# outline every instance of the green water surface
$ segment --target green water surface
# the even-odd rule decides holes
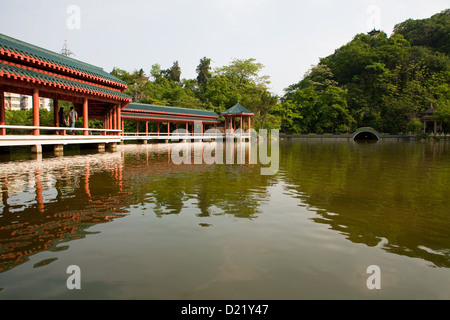
[[[279,141],[279,171],[273,175],[261,175],[261,164],[174,164],[168,152],[174,144],[124,145],[115,153],[95,153],[0,162],[0,299],[289,299],[450,299],[450,144],[446,142],[369,142]],[[81,271],[81,290],[68,290],[67,266],[78,265]],[[366,285],[370,275],[366,269],[374,264],[379,267],[381,288],[372,290]]]

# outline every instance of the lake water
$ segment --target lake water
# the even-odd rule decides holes
[[[446,142],[383,142],[369,143],[280,140],[279,169],[275,175],[262,175],[260,164],[175,164],[168,151],[174,144],[123,145],[117,152],[76,154],[60,157],[45,156],[41,159],[4,160],[0,164],[0,299],[228,299],[296,300],[301,299],[450,299],[450,144]],[[80,271],[81,289],[69,290],[67,267],[77,265]],[[369,289],[368,278],[380,285],[380,289]],[[375,273],[368,272],[368,266],[380,267]]]

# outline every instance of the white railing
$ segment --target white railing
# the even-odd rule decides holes
[[[205,133],[193,132],[161,132],[157,133],[153,132],[149,133],[137,132],[126,132],[122,134],[122,136],[132,138],[132,137],[143,138],[178,138],[185,137],[189,138],[202,137],[206,138],[229,137],[249,137],[252,135],[247,132],[235,132],[229,133],[231,132],[224,133],[218,130],[215,132],[203,132]]]

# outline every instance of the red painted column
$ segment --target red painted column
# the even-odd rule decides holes
[[[157,122],[157,133],[158,137],[160,133],[160,124],[161,123]]]
[[[34,89],[33,92],[32,100],[33,106],[33,126],[39,127],[39,91],[38,89]],[[33,135],[39,135],[40,133],[39,129],[34,129],[33,131]]]
[[[55,127],[59,127],[59,117],[58,113],[59,109],[59,100],[54,99],[53,101],[54,115],[54,125]]]
[[[116,129],[121,130],[122,130],[122,126],[121,113],[121,108],[120,103],[117,107],[117,118],[118,118],[117,120],[118,128]],[[120,135],[120,133],[117,133],[117,135]]]
[[[140,122],[136,121],[136,136],[138,136],[139,132],[139,123]]]
[[[109,125],[109,129],[113,129],[113,125],[112,112],[110,109],[108,113]]]
[[[251,128],[251,116],[248,116],[248,130],[252,129]]]
[[[112,110],[112,128],[113,130],[117,129],[117,118],[116,107],[113,107]]]
[[[5,106],[4,91],[2,90],[0,90],[0,125],[5,125],[6,118],[5,115]],[[2,128],[4,129],[0,129],[0,135],[6,135],[6,129]]]
[[[243,120],[243,116],[241,114],[240,121],[240,127],[243,131],[244,129]]]
[[[145,124],[146,132],[146,136],[148,136],[148,121],[146,121]]]
[[[86,98],[84,98],[83,103],[83,128],[87,129],[88,127],[88,99]],[[83,135],[89,135],[89,133],[88,131],[84,131]]]
[[[170,122],[168,122],[167,127],[167,131],[169,137],[170,135]]]

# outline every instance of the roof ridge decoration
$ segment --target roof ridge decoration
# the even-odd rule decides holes
[[[0,33],[0,49],[12,51],[18,54],[27,56],[31,58],[37,59],[60,66],[101,78],[111,82],[126,86],[126,83],[107,72],[103,70],[103,68],[69,57],[63,55],[43,48],[5,35]]]
[[[87,93],[100,96],[115,97],[121,100],[130,101],[131,97],[119,91],[116,91],[108,88],[96,86],[96,85],[78,81],[71,79],[66,79],[38,71],[26,69],[10,64],[5,64],[0,61],[0,77],[15,78],[21,78],[30,82],[36,82],[46,86],[59,87],[64,87],[67,89],[75,91],[83,91]]]
[[[129,111],[146,112],[169,113],[180,114],[180,112],[185,112],[188,114],[201,116],[216,117],[220,117],[215,112],[208,110],[200,109],[186,108],[170,106],[164,106],[152,104],[148,104],[132,102],[124,109],[124,113],[126,111],[131,112]]]
[[[230,108],[224,112],[220,113],[223,115],[254,115],[254,113],[250,111],[241,105],[238,100],[237,104]]]

